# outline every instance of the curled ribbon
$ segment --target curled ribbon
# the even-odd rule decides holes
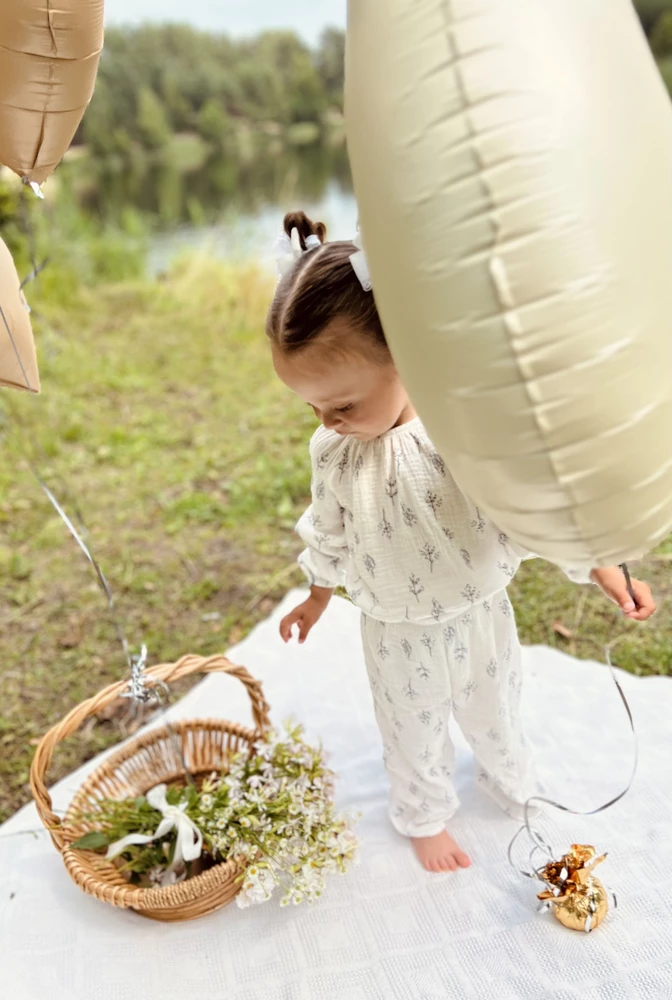
[[[631,709],[612,665],[609,645],[605,649],[605,659],[612,678],[627,714],[634,745],[633,765],[629,779],[624,789],[617,795],[597,808],[586,811],[576,810],[550,799],[534,795],[526,801],[524,808],[524,823],[511,840],[508,849],[508,860],[512,867],[517,868],[512,857],[513,849],[521,834],[526,832],[533,846],[528,858],[532,871],[518,870],[523,876],[534,879],[540,878],[541,869],[535,869],[532,865],[532,858],[537,851],[541,851],[553,858],[553,850],[530,824],[530,813],[534,803],[543,803],[561,811],[578,816],[589,816],[596,815],[608,809],[622,799],[629,791],[634,781],[638,765],[638,741]],[[623,563],[620,568],[624,576],[628,592],[636,607],[638,603],[627,564]]]
[[[176,806],[170,805],[166,798],[167,785],[161,784],[151,789],[146,795],[149,805],[161,813],[162,819],[154,833],[149,835],[137,834],[130,834],[109,846],[105,859],[110,860],[122,853],[128,846],[145,844],[158,840],[175,828],[178,833],[172,862],[166,873],[168,875],[183,862],[193,861],[201,855],[203,840],[202,834],[198,827],[185,813],[186,803]]]
[[[605,803],[596,808],[585,811],[581,811],[541,796],[530,797],[526,802],[524,808],[524,823],[511,840],[508,850],[508,858],[511,865],[517,868],[513,860],[512,853],[515,845],[522,833],[526,831],[533,845],[530,855],[530,862],[536,851],[542,851],[550,857],[554,857],[552,849],[530,823],[530,812],[534,807],[534,803],[542,803],[563,812],[578,816],[589,816],[596,815],[608,809],[622,799],[628,792],[632,785],[636,774],[638,763],[638,746],[636,732],[630,707],[612,666],[609,648],[606,652],[607,665],[611,673],[612,678],[627,714],[634,743],[634,753],[632,769],[628,782],[622,791]],[[529,871],[518,869],[521,874],[529,878],[538,879],[540,869],[533,869]]]

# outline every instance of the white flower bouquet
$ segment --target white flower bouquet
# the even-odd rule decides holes
[[[165,886],[186,879],[214,864],[233,859],[243,866],[242,884],[236,898],[240,907],[267,901],[277,890],[282,905],[318,900],[324,891],[326,875],[345,872],[351,863],[356,862],[358,842],[353,830],[355,816],[336,814],[333,799],[334,775],[325,765],[322,749],[307,744],[301,726],[288,725],[283,732],[271,732],[245,750],[232,756],[225,774],[213,773],[199,785],[157,786],[145,795],[123,801],[102,799],[93,810],[80,815],[90,830],[71,846],[81,850],[105,850],[134,884]]]

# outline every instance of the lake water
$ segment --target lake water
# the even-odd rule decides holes
[[[242,261],[252,259],[260,261],[264,267],[274,268],[273,246],[282,226],[282,218],[287,211],[301,209],[315,221],[323,221],[327,227],[329,240],[345,240],[354,238],[357,222],[357,208],[353,192],[342,189],[335,180],[327,185],[322,197],[313,200],[298,193],[290,200],[268,204],[253,212],[231,209],[228,217],[219,222],[203,226],[185,225],[155,235],[151,240],[148,262],[150,273],[157,274],[164,270],[182,253],[187,250],[211,254],[219,258]]]
[[[277,139],[260,137],[252,147],[242,151],[235,144],[227,150],[211,154],[207,161],[181,167],[171,158],[157,165],[143,160],[134,165],[106,163],[97,166],[94,178],[88,170],[88,187],[82,188],[82,197],[88,209],[99,216],[119,221],[130,208],[140,213],[152,231],[148,266],[153,274],[164,271],[183,250],[194,250],[234,260],[254,259],[273,266],[273,247],[287,210],[304,210],[313,220],[326,223],[329,239],[351,239],[356,233],[357,212],[345,142],[338,134],[330,140],[299,146],[286,145]]]

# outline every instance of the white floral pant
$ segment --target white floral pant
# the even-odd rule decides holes
[[[405,836],[431,836],[441,831],[459,805],[453,782],[454,750],[447,726],[452,713],[473,750],[478,767],[478,782],[511,816],[520,817],[524,803],[535,791],[533,772],[521,728],[519,713],[522,680],[519,644],[513,610],[505,590],[459,617],[438,625],[390,624],[362,615],[362,638],[376,714],[384,745],[384,758],[391,784],[390,816],[396,829]]]

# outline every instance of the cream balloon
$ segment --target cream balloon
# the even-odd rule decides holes
[[[0,161],[27,181],[41,184],[59,163],[70,144],[92,95],[103,41],[103,0],[59,0],[58,4],[44,0],[3,0],[0,5]]]
[[[39,392],[40,387],[34,343],[28,307],[20,287],[20,280],[10,253],[4,242],[0,238],[0,386],[26,390],[35,393]]]
[[[606,565],[641,556],[672,530],[672,108],[629,0],[349,0],[346,70],[346,128],[362,232],[380,314],[397,366],[424,423],[462,488],[511,538],[562,566]]]

